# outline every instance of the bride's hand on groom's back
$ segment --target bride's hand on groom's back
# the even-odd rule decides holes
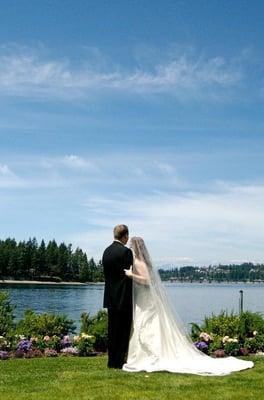
[[[132,267],[131,265],[129,269],[124,269],[125,275],[130,278],[134,277],[133,276]]]

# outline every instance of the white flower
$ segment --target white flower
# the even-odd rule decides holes
[[[205,341],[206,342],[212,341],[212,338],[209,334],[205,332],[201,332],[199,336],[199,338]]]
[[[253,332],[253,336],[256,336],[258,332],[256,330]]]
[[[94,336],[83,333],[82,332],[81,337],[86,339],[91,338],[95,337]]]
[[[23,335],[19,335],[19,339],[21,340],[25,340],[26,338],[27,337]]]
[[[236,338],[229,338],[228,336],[228,340],[227,338],[225,342],[232,343],[238,343],[238,339]]]
[[[229,336],[225,336],[222,340],[223,343],[227,342],[229,338]]]

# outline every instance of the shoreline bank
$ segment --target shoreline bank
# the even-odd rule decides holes
[[[32,284],[37,285],[52,285],[56,286],[63,285],[67,286],[74,285],[79,286],[92,285],[96,285],[100,286],[105,284],[105,282],[80,282],[72,281],[74,282],[63,281],[59,282],[47,281],[25,280],[0,280],[0,285],[11,284],[9,285],[15,284],[28,285]],[[252,285],[257,284],[264,284],[264,282],[262,281],[220,281],[222,282],[216,281],[210,281],[212,282],[206,281],[201,282],[199,281],[185,281],[175,280],[171,281],[169,280],[166,280],[162,281],[164,284],[169,283],[171,284],[176,283],[187,284],[185,283],[192,284],[198,284],[202,285],[207,284],[205,285],[216,284],[248,284]]]
[[[63,285],[75,285],[79,286],[90,285],[104,285],[104,282],[88,282],[82,283],[84,282],[67,282],[63,281],[59,282],[47,281],[19,280],[0,280],[0,285],[3,284],[25,284],[49,285],[56,285],[54,286]]]

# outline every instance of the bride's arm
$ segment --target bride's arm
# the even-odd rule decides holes
[[[149,283],[149,275],[146,264],[144,262],[140,261],[135,261],[134,266],[134,270],[133,272],[132,265],[129,270],[125,270],[125,274],[132,279],[138,283],[142,284],[146,284],[145,285]]]

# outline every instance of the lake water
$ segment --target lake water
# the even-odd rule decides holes
[[[247,284],[241,283],[235,284],[223,284],[213,283],[209,284],[189,283],[165,283],[164,285],[173,305],[178,313],[183,323],[187,326],[192,322],[200,323],[203,319],[205,315],[209,316],[212,312],[218,313],[222,310],[234,311],[237,312],[239,303],[239,291],[243,289],[244,295],[244,310],[257,311],[264,314],[264,284]],[[88,312],[92,315],[102,308],[104,285],[55,285],[22,285],[0,284],[0,290],[5,290],[9,292],[12,301],[16,306],[16,317],[21,318],[25,309],[30,308],[38,312],[48,312],[65,313],[76,322],[78,328],[81,312]]]

